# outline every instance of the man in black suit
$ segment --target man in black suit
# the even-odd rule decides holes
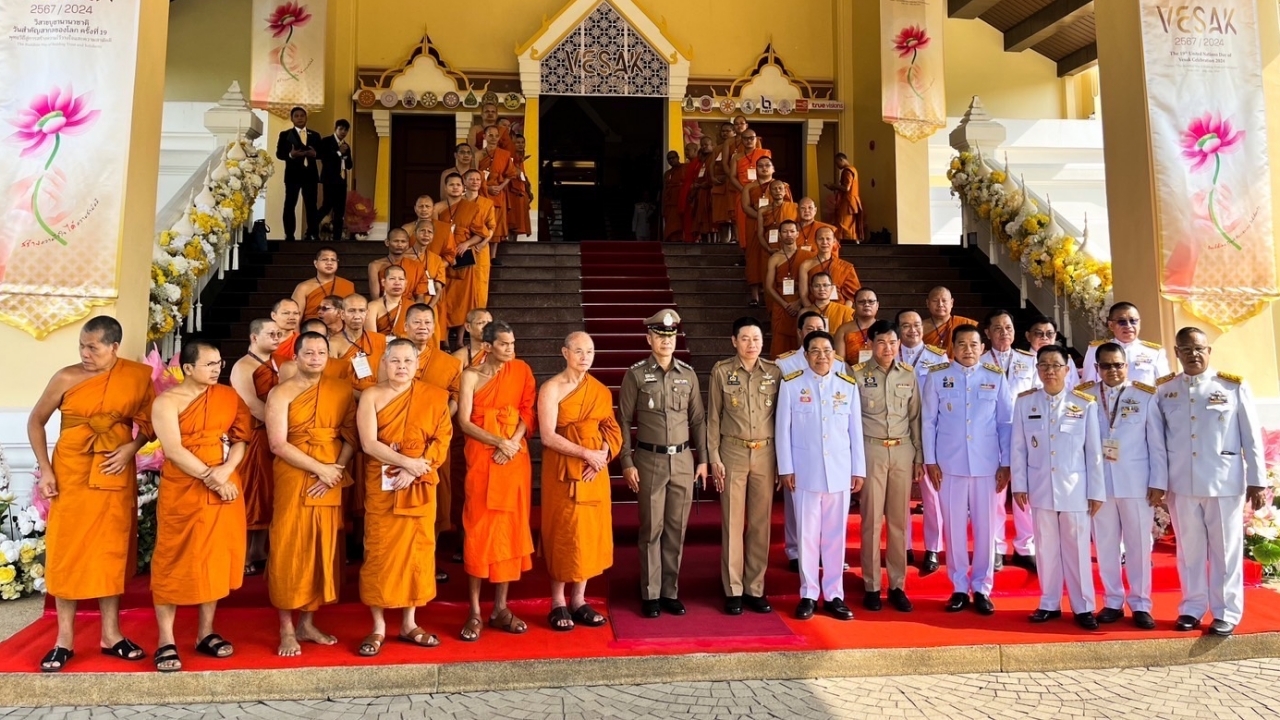
[[[294,107],[289,114],[294,127],[280,133],[277,144],[276,157],[285,162],[285,206],[282,218],[287,241],[295,240],[297,199],[301,192],[307,221],[306,240],[318,240],[319,216],[317,210],[317,191],[318,175],[316,163],[321,143],[321,134],[306,129],[307,111],[301,107]]]
[[[340,242],[343,236],[345,209],[348,187],[347,177],[352,165],[352,157],[349,144],[345,140],[350,130],[350,123],[345,119],[340,119],[336,122],[333,135],[324,138],[321,142],[320,150],[321,168],[321,181],[324,187],[324,205],[319,212],[318,222],[332,213],[332,238],[334,242]]]

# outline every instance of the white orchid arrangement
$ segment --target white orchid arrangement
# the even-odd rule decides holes
[[[0,600],[12,600],[45,590],[45,570],[44,563],[45,543],[43,536],[46,526],[46,520],[40,509],[34,506],[18,507],[16,494],[12,492],[10,485],[11,471],[0,447],[0,530],[7,530],[6,534],[0,534]]]

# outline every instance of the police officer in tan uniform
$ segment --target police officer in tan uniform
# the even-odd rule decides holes
[[[890,604],[899,612],[911,612],[912,604],[904,591],[907,557],[907,523],[912,484],[924,479],[923,446],[921,440],[921,395],[915,370],[908,364],[898,361],[899,341],[895,325],[887,321],[877,321],[869,329],[871,359],[851,368],[860,392],[863,433],[866,453],[867,475],[861,495],[861,561],[865,590],[863,604],[868,610],[879,611],[881,607],[880,537],[884,523],[888,522],[887,563]]]
[[[624,479],[633,492],[638,492],[642,616],[656,619],[662,611],[675,615],[685,615],[685,608],[678,598],[678,576],[694,483],[704,483],[707,472],[705,413],[698,379],[692,366],[673,357],[680,318],[674,309],[663,309],[645,321],[648,330],[646,338],[653,354],[632,366],[624,376],[619,395],[620,424],[623,429],[623,446],[619,457]],[[634,449],[629,430],[634,420],[637,431]],[[691,449],[698,453],[696,466]]]
[[[740,616],[744,606],[756,613],[768,613],[773,610],[764,594],[764,581],[769,545],[772,501],[777,479],[775,450],[773,446],[775,406],[781,374],[776,364],[759,356],[764,346],[762,327],[755,317],[743,317],[734,322],[732,340],[737,355],[718,362],[711,371],[708,396],[707,445],[712,478],[721,497],[722,541],[721,575],[725,596],[725,613]]]

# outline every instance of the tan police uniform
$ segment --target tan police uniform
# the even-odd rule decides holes
[[[762,597],[769,544],[772,500],[777,479],[775,449],[773,445],[775,408],[781,375],[776,364],[762,357],[747,371],[738,356],[717,362],[711,372],[708,396],[707,437],[708,461],[725,467],[724,490],[721,497],[722,543],[721,575],[725,597]]]
[[[652,355],[630,368],[624,376],[619,393],[620,424],[623,429],[623,443],[619,458],[623,469],[636,468],[639,475],[639,550],[643,600],[678,599],[678,576],[687,524],[691,507],[696,465],[691,449],[704,461],[706,457],[705,412],[697,376],[690,364],[674,359],[665,371]],[[680,319],[674,310],[662,310],[644,323],[658,335],[676,335]],[[634,420],[637,429],[634,449],[629,430]]]
[[[880,591],[880,540],[884,522],[888,521],[887,566],[890,589],[904,589],[907,561],[907,542],[906,527],[915,463],[923,463],[923,445],[921,441],[921,396],[916,373],[911,366],[901,362],[894,362],[887,372],[874,361],[856,364],[852,369],[861,395],[862,423],[867,465],[866,481],[860,496],[861,531],[861,560],[865,589],[869,592]]]

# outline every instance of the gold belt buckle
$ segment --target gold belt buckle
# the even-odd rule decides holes
[[[747,448],[754,450],[763,447],[763,443],[759,441],[743,441]]]
[[[883,447],[893,447],[901,445],[902,440],[898,439],[887,439],[882,441]]]

